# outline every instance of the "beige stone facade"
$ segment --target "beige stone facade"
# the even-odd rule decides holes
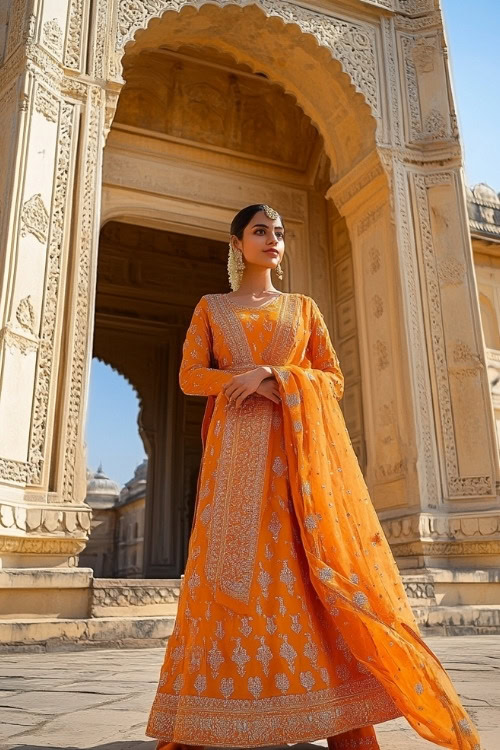
[[[79,566],[92,569],[95,578],[142,578],[143,570],[145,505],[147,477],[147,458],[135,470],[134,475],[121,489],[105,474],[100,466],[97,471],[88,473],[86,502],[92,508],[92,518],[90,534],[85,548],[79,557]]]
[[[4,568],[72,567],[84,548],[90,526],[83,441],[90,363],[93,354],[122,372],[137,391],[141,405],[139,425],[149,459],[143,572],[150,578],[178,578],[184,567],[199,459],[200,400],[180,395],[177,382],[181,343],[194,304],[204,292],[228,290],[225,268],[229,222],[242,205],[263,200],[281,211],[288,229],[283,289],[311,294],[325,313],[347,382],[342,407],[370,492],[401,569],[433,576],[448,590],[480,568],[490,595],[500,604],[496,581],[500,564],[499,457],[489,372],[494,348],[484,339],[478,288],[485,280],[475,276],[462,163],[441,12],[437,0],[348,0],[299,4],[285,0],[210,2],[181,0],[7,1],[0,12],[0,139],[1,263],[0,352],[0,555]]]

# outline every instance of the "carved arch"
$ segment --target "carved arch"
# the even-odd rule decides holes
[[[151,0],[133,4],[126,0],[120,0],[115,11],[115,47],[113,65],[116,73],[124,62],[142,51],[156,49],[162,45],[176,46],[186,44],[202,47],[214,47],[278,84],[293,97],[321,134],[332,165],[332,181],[339,179],[376,149],[376,121],[381,119],[380,86],[376,59],[376,30],[373,24],[349,21],[302,8],[285,1],[265,0],[228,3],[199,0]]]

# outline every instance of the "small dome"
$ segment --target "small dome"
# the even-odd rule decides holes
[[[494,189],[485,183],[478,183],[473,189],[473,194],[476,200],[480,202],[496,203],[500,204],[499,198]]]
[[[88,478],[87,483],[87,495],[86,500],[91,507],[112,507],[118,499],[120,492],[120,488],[118,484],[112,480],[104,473],[102,465],[99,465],[96,473],[88,472],[87,474]]]

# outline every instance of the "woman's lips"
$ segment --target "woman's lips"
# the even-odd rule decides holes
[[[268,254],[279,255],[278,251],[274,250],[266,250],[268,251],[263,251]]]

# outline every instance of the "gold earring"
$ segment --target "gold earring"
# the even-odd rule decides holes
[[[232,291],[236,291],[240,286],[245,266],[242,252],[234,248],[231,242],[229,242],[229,249],[227,267],[230,286]]]
[[[275,270],[278,277],[281,281],[283,278],[283,270],[279,261],[278,263]]]

